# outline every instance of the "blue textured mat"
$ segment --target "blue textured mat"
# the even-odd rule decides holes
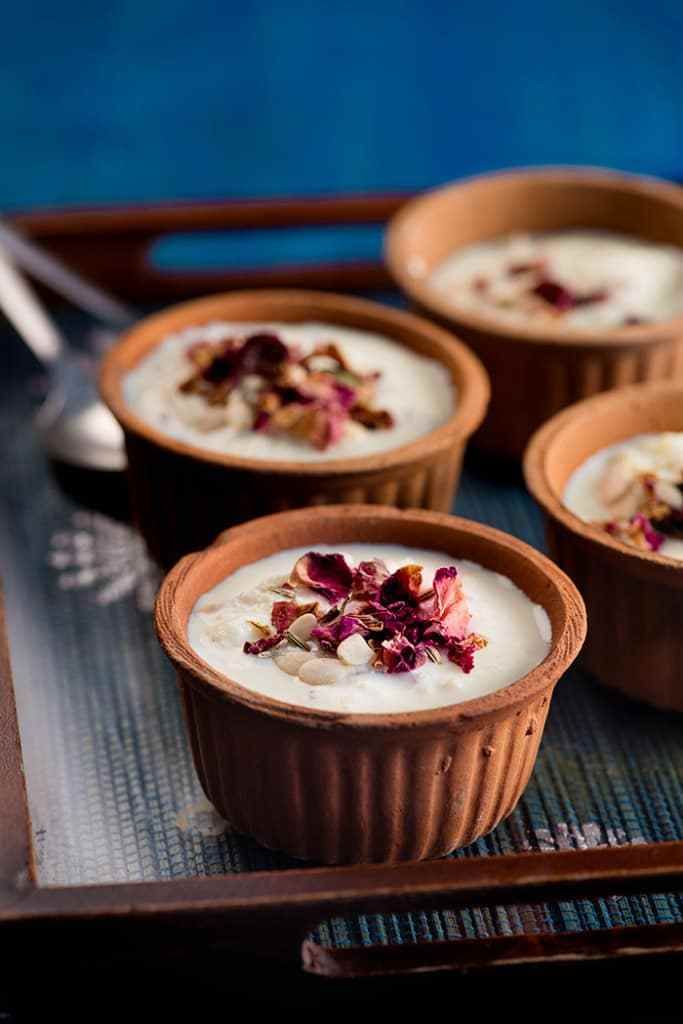
[[[19,357],[3,376],[0,412],[0,558],[7,599],[12,658],[41,884],[65,885],[126,880],[159,879],[287,867],[296,863],[222,827],[205,803],[193,770],[173,678],[152,632],[150,610],[157,580],[135,535],[127,525],[77,505],[57,487],[27,426],[33,400],[30,367]],[[683,720],[625,701],[574,670],[558,685],[535,774],[519,807],[494,833],[453,856],[472,857],[526,850],[547,850],[683,839]],[[683,898],[663,895],[508,908],[363,917],[329,922],[319,928],[319,940],[337,945],[417,941],[556,930],[574,930],[683,919]],[[519,484],[466,472],[456,504],[457,513],[498,526],[541,547],[540,519]]]

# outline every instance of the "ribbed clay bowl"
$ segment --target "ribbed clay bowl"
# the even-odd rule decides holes
[[[386,261],[392,276],[419,309],[454,330],[479,356],[491,377],[492,395],[488,414],[475,440],[478,446],[494,454],[519,458],[533,431],[548,418],[570,404],[594,394],[628,384],[683,375],[683,318],[608,330],[568,330],[562,326],[510,325],[462,309],[427,285],[427,275],[456,248],[510,233],[545,232],[571,228],[611,230],[659,243],[683,246],[683,190],[673,184],[600,170],[559,168],[497,173],[481,176],[431,191],[407,203],[391,221],[386,238]]]
[[[124,429],[134,514],[153,558],[168,568],[183,554],[207,546],[226,525],[293,507],[353,502],[449,510],[456,487],[466,442],[483,418],[489,395],[488,379],[478,360],[449,333],[416,316],[361,299],[317,292],[268,290],[224,294],[179,305],[143,320],[110,350],[103,362],[100,384],[103,398]],[[171,333],[215,320],[292,322],[319,321],[380,333],[420,354],[439,361],[450,371],[457,395],[455,411],[445,424],[407,445],[369,456],[307,463],[247,459],[205,450],[173,439],[144,423],[123,399],[122,384],[126,374]]]
[[[574,585],[547,558],[518,540],[496,530],[440,513],[361,506],[340,506],[277,514],[228,530],[209,550],[185,557],[164,580],[156,605],[156,626],[162,646],[177,670],[196,769],[207,797],[236,829],[255,836],[261,843],[299,857],[328,863],[384,862],[435,857],[470,843],[496,826],[515,806],[531,775],[554,686],[579,651],[585,632],[585,610]],[[187,640],[188,616],[199,597],[239,567],[283,549],[316,543],[341,544],[354,541],[402,544],[445,551],[504,573],[547,611],[552,624],[552,647],[543,664],[501,691],[443,709],[393,714],[347,714],[298,708],[250,691],[213,669],[194,652]]]
[[[589,629],[582,657],[585,664],[602,682],[659,707],[683,711],[683,563],[658,554],[647,553],[620,543],[599,527],[583,522],[563,505],[562,496],[570,474],[597,450],[644,432],[683,431],[683,383],[654,383],[625,388],[578,403],[554,417],[533,436],[523,462],[528,487],[544,511],[550,553],[578,585],[587,606]]]

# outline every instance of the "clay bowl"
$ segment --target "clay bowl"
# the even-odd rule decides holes
[[[579,652],[585,633],[585,613],[580,596],[569,579],[543,555],[498,530],[440,513],[361,506],[337,506],[278,514],[227,530],[210,549],[183,558],[163,582],[156,606],[156,626],[161,645],[176,668],[197,772],[207,797],[237,830],[253,835],[263,844],[298,857],[327,863],[386,862],[436,857],[468,844],[489,831],[513,810],[527,783],[535,761],[554,685]],[[552,623],[552,647],[543,664],[501,691],[444,709],[383,715],[338,713],[297,707],[251,692],[206,664],[188,645],[187,620],[197,599],[240,566],[292,546],[352,541],[418,545],[470,559],[506,574],[547,611]]]
[[[453,249],[513,232],[541,232],[580,227],[621,232],[656,242],[683,246],[683,190],[673,184],[606,171],[556,168],[488,174],[431,191],[407,203],[390,222],[386,240],[386,261],[391,274],[418,309],[451,328],[475,351],[488,371],[493,391],[488,415],[474,440],[477,446],[495,455],[519,458],[532,432],[549,417],[573,402],[622,385],[683,374],[683,316],[664,322],[612,329],[570,331],[562,327],[507,325],[462,309],[427,286],[427,276]]]
[[[225,526],[268,513],[301,506],[354,502],[448,510],[458,481],[466,442],[483,418],[489,395],[488,379],[478,360],[452,335],[417,316],[347,296],[303,291],[266,290],[224,294],[179,305],[143,320],[108,352],[99,379],[103,398],[124,430],[134,515],[152,556],[167,568],[185,553],[206,547]],[[290,322],[321,321],[380,333],[423,355],[437,360],[449,369],[458,397],[454,415],[440,427],[409,444],[368,456],[307,463],[248,459],[204,450],[167,437],[136,416],[124,399],[121,385],[127,373],[170,333],[217,319]]]
[[[552,418],[533,437],[525,454],[524,467],[528,487],[544,512],[550,554],[578,585],[588,607],[589,631],[582,657],[586,666],[604,683],[661,708],[683,711],[682,655],[683,563],[672,558],[628,547],[602,530],[579,519],[562,504],[562,495],[571,473],[597,450],[640,433],[683,430],[683,383],[653,383],[628,387],[578,403]]]

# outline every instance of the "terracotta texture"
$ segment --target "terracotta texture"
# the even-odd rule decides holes
[[[491,377],[492,397],[488,414],[474,441],[481,448],[497,455],[519,458],[531,434],[540,424],[566,406],[597,393],[628,384],[683,375],[683,318],[615,329],[569,331],[561,326],[509,325],[459,308],[426,285],[427,274],[455,248],[513,232],[542,232],[578,227],[618,231],[661,243],[683,246],[683,189],[669,183],[593,169],[554,168],[488,174],[431,191],[407,203],[391,220],[386,239],[386,261],[392,276],[420,310],[455,330],[479,356]]]
[[[478,360],[449,333],[416,316],[349,296],[290,290],[238,292],[185,303],[143,320],[108,353],[101,372],[101,395],[125,431],[134,514],[153,558],[167,568],[185,553],[207,546],[225,525],[299,506],[344,503],[367,503],[448,511],[458,481],[466,442],[483,418],[489,395],[488,379]],[[444,425],[409,444],[371,456],[312,463],[253,460],[203,450],[166,437],[136,416],[123,399],[122,382],[125,375],[169,333],[214,319],[296,321],[318,320],[379,332],[421,354],[438,360],[450,370],[457,394],[456,410]]]
[[[549,552],[578,585],[588,609],[589,631],[582,657],[586,665],[602,682],[659,707],[683,711],[683,675],[681,671],[683,594],[683,563],[658,554],[642,552],[616,541],[598,526],[586,524],[563,506],[561,499],[568,478],[574,470],[599,449],[642,432],[683,431],[683,383],[654,383],[629,387],[576,404],[548,421],[533,437],[525,456],[524,466],[528,487],[545,512]]]
[[[236,829],[254,835],[261,843],[298,857],[330,863],[414,860],[440,856],[488,832],[514,808],[532,772],[554,686],[580,649],[586,629],[582,600],[571,582],[545,557],[507,534],[468,521],[436,513],[358,506],[339,506],[273,515],[227,531],[206,551],[185,557],[165,579],[157,599],[156,624],[161,644],[177,669],[196,768],[207,796]],[[552,650],[540,666],[502,691],[447,708],[389,715],[347,714],[298,708],[252,692],[209,667],[189,646],[185,627],[195,600],[236,568],[282,549],[299,545],[350,541],[393,542],[448,551],[506,574],[547,610],[553,626]]]

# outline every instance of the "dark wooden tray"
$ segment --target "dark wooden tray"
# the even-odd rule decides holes
[[[156,956],[182,956],[210,949],[249,953],[316,974],[335,978],[442,970],[487,972],[541,962],[548,967],[600,960],[648,960],[683,950],[683,924],[676,922],[547,934],[521,934],[416,944],[331,948],[305,938],[318,923],[335,915],[400,912],[443,907],[482,907],[629,894],[653,894],[683,889],[683,841],[453,859],[389,867],[300,868],[163,881],[65,886],[38,885],[34,868],[35,842],[28,813],[7,646],[4,634],[0,643],[0,932],[11,964],[50,950],[50,956],[123,962],[146,956],[152,947]],[[358,197],[189,204],[119,209],[47,212],[16,217],[29,233],[121,296],[150,304],[241,285],[300,285],[373,292],[389,285],[381,265],[361,263],[282,267],[277,270],[162,272],[148,263],[149,245],[166,234],[211,230],[381,223],[401,204],[401,196]]]

